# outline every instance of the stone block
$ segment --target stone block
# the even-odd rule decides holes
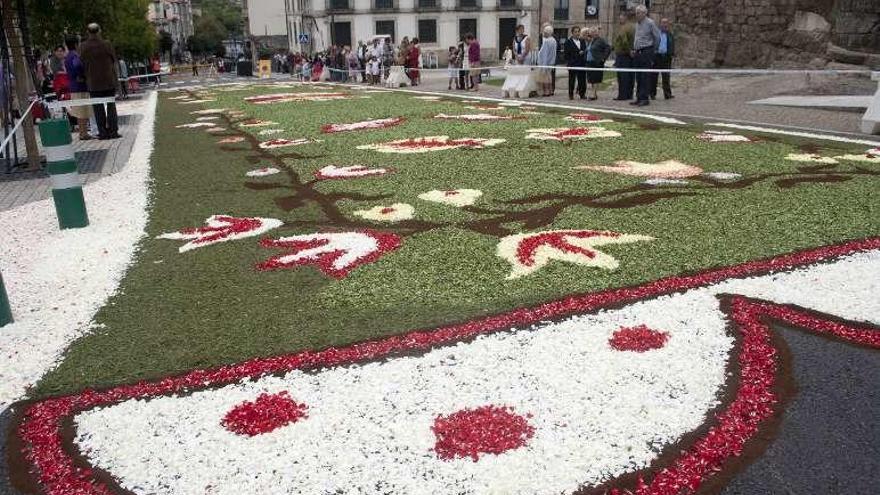
[[[803,31],[813,33],[820,33],[829,34],[832,28],[831,24],[822,16],[813,12],[803,11],[796,11],[793,20],[789,26],[788,30],[799,31]]]
[[[866,62],[867,54],[845,49],[829,43],[826,50],[827,56],[833,61],[845,64],[863,65]]]

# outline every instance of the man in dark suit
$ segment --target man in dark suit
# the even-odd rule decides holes
[[[654,62],[654,69],[670,69],[672,65],[672,61],[675,56],[675,40],[670,28],[670,21],[666,18],[662,18],[660,22],[660,37],[659,44],[656,51]],[[656,99],[658,83],[658,79],[662,78],[662,85],[665,99],[669,99],[673,98],[670,81],[670,73],[666,72],[659,74],[655,72],[650,74],[651,80],[651,99]]]
[[[101,30],[99,25],[91,22],[88,26],[88,40],[80,44],[80,55],[84,66],[87,86],[91,98],[114,97],[118,86],[117,61],[115,53],[111,45],[100,37]],[[119,138],[117,110],[115,103],[111,102],[106,104],[98,103],[93,105],[96,123],[99,131],[99,139],[105,140]]]
[[[563,48],[567,66],[572,67],[582,68],[586,66],[585,51],[585,43],[580,37],[580,28],[576,26],[571,28],[570,32],[570,36],[564,43]],[[585,98],[586,90],[586,72],[583,70],[569,70],[568,91],[569,99],[573,99],[574,95],[575,86],[577,86],[577,92],[581,99]]]

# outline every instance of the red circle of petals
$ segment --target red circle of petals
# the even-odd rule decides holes
[[[534,434],[534,428],[528,423],[527,417],[513,413],[512,407],[488,405],[472,409],[463,409],[447,416],[438,416],[435,420],[432,429],[436,437],[434,450],[442,460],[470,457],[476,462],[481,454],[498,454],[524,446]]]
[[[291,399],[286,391],[273,394],[263,393],[254,401],[246,401],[233,407],[224,417],[221,423],[227,430],[240,435],[254,436],[266,433],[298,421],[307,417],[307,406]]]
[[[670,336],[665,332],[654,330],[644,325],[640,325],[635,327],[621,327],[619,330],[615,331],[609,341],[610,346],[614,349],[620,351],[644,352],[657,349],[664,347]]]

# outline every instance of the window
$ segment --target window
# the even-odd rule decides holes
[[[586,0],[585,7],[585,18],[591,18],[598,17],[599,13],[599,0]]]
[[[478,0],[459,0],[459,8],[465,9],[472,8],[477,8],[479,7]]]
[[[569,0],[555,0],[554,11],[554,20],[569,20]]]
[[[375,0],[375,9],[380,10],[389,10],[394,8],[394,0]]]
[[[517,6],[517,0],[499,0],[499,7],[502,8],[516,8]]]
[[[474,35],[478,40],[479,38],[477,31],[477,19],[470,18],[472,19],[459,19],[459,36],[462,40],[466,34],[470,33]]]
[[[418,7],[421,8],[437,8],[438,6],[438,0],[418,0]]]
[[[396,41],[395,30],[395,20],[381,20],[375,22],[375,35],[390,35],[392,44]]]
[[[418,37],[421,43],[437,43],[437,21],[433,19],[422,19],[418,21]]]
[[[346,10],[350,9],[348,0],[331,0],[329,5],[331,10]]]

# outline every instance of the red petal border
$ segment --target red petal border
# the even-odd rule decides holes
[[[16,431],[22,443],[24,457],[43,491],[50,495],[101,495],[114,493],[114,488],[97,479],[92,469],[77,466],[65,447],[62,432],[62,423],[81,411],[126,400],[178,393],[232,383],[247,378],[305,368],[327,367],[384,357],[400,352],[419,351],[503,329],[614,306],[712,284],[725,280],[790,269],[863,251],[880,249],[880,237],[873,237],[682,276],[672,276],[637,286],[568,297],[529,308],[520,308],[507,313],[431,330],[418,331],[343,347],[256,359],[208,370],[195,370],[180,376],[116,387],[99,391],[87,389],[77,394],[50,398],[28,404],[22,414]],[[695,489],[741,451],[746,442],[755,435],[761,422],[772,413],[775,400],[772,389],[777,365],[776,350],[770,341],[770,328],[762,319],[772,318],[853,343],[880,348],[880,333],[869,326],[827,320],[789,307],[732,295],[730,316],[744,334],[740,365],[743,380],[758,380],[756,385],[739,390],[733,402],[716,417],[718,423],[668,467],[656,473],[649,484],[640,481],[635,493],[639,495],[674,495],[685,489]]]

